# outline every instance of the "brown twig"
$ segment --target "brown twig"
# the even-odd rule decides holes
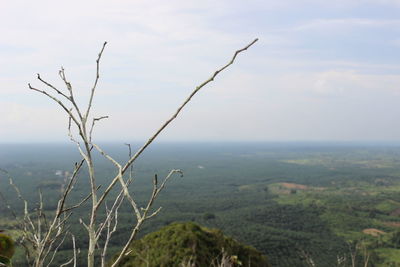
[[[258,41],[258,38],[257,38],[243,48],[236,51],[233,56],[231,60],[225,65],[213,73],[213,75],[208,79],[195,88],[192,92],[184,101],[170,119],[167,120],[148,140],[128,161],[122,168],[122,176],[130,166],[142,153],[155,139],[159,135],[179,114],[186,105],[193,97],[199,90],[212,81],[213,81],[218,74],[233,64],[238,54],[246,50],[251,47],[254,43]],[[117,175],[112,181],[103,194],[99,199],[96,209],[97,210],[115,184],[118,180]]]

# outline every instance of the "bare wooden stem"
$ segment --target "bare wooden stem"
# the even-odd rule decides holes
[[[92,118],[90,126],[88,125],[89,117],[100,75],[100,61],[107,43],[103,44],[96,61],[96,76],[90,91],[90,96],[86,106],[81,109],[75,100],[73,87],[66,77],[65,71],[62,66],[59,75],[69,92],[65,93],[46,81],[38,74],[38,80],[62,97],[60,98],[45,91],[32,86],[28,84],[29,88],[46,96],[55,102],[68,114],[68,137],[76,144],[83,159],[80,164],[76,165],[76,169],[80,169],[83,163],[86,163],[88,170],[88,177],[90,184],[90,194],[75,205],[65,208],[65,200],[75,184],[75,180],[71,180],[67,186],[59,202],[54,220],[46,228],[46,233],[43,238],[43,227],[41,219],[35,226],[30,218],[25,200],[25,219],[34,234],[30,239],[34,240],[39,248],[40,255],[47,255],[59,237],[65,237],[65,231],[63,236],[48,234],[56,229],[64,229],[65,223],[70,215],[69,211],[80,206],[88,199],[92,200],[89,220],[87,224],[80,218],[81,223],[88,232],[89,242],[87,258],[88,267],[94,267],[94,254],[96,247],[99,247],[99,238],[104,229],[106,229],[106,237],[101,256],[103,266],[105,262],[105,257],[109,241],[117,226],[118,220],[118,209],[125,198],[130,204],[136,217],[137,223],[133,227],[130,235],[121,252],[112,266],[116,266],[127,252],[130,244],[135,237],[141,226],[146,220],[154,216],[160,211],[161,207],[150,213],[153,204],[158,195],[164,188],[168,180],[176,173],[182,174],[181,170],[171,170],[159,185],[157,175],[153,178],[153,189],[145,208],[139,208],[133,196],[129,191],[128,186],[133,180],[132,164],[172,121],[176,119],[183,109],[202,88],[215,79],[217,75],[232,65],[239,54],[253,45],[259,39],[256,39],[234,53],[230,61],[217,70],[206,80],[198,85],[189,95],[172,115],[133,155],[129,143],[129,159],[125,164],[121,164],[109,155],[98,145],[92,142],[92,135],[96,122],[108,118],[108,116],[96,117]],[[98,192],[99,186],[96,185],[95,167],[93,162],[92,147],[116,166],[117,173],[107,186],[103,193]],[[121,186],[121,190],[110,210],[106,207],[106,219],[101,223],[97,224],[97,215],[100,207],[101,207],[118,181]],[[72,133],[72,125],[78,129],[79,139],[75,138]],[[46,222],[42,211],[42,204],[38,210],[39,217],[44,218],[43,222]],[[124,176],[129,170],[129,179],[125,181]],[[76,256],[74,253],[74,260],[68,263],[76,262]],[[48,243],[41,243],[44,239]],[[65,218],[59,218],[63,214]]]
[[[215,79],[218,74],[233,64],[238,54],[246,50],[259,40],[257,38],[243,48],[236,51],[230,61],[225,65],[213,73],[213,75],[208,79],[195,88],[191,93],[178,108],[176,112],[157,130],[139,150],[129,159],[122,169],[122,175],[124,175],[127,170],[131,165],[143,152],[157,137],[179,114],[187,104],[192,99],[194,95],[198,93],[200,89]],[[116,176],[112,181],[103,194],[99,199],[97,209],[98,209],[119,178]]]

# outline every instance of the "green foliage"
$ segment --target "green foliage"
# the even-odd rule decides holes
[[[5,234],[1,233],[0,234],[0,263],[2,263],[6,265],[7,266],[11,264],[11,259],[15,252],[15,247],[14,242],[12,239],[12,238]]]
[[[400,231],[397,231],[393,233],[390,238],[390,241],[393,247],[394,248],[399,249],[400,247]]]
[[[211,220],[216,218],[215,214],[213,213],[204,213],[203,218],[205,220]]]
[[[244,245],[229,237],[224,236],[220,230],[212,229],[201,227],[194,223],[188,222],[186,223],[174,223],[167,226],[156,232],[147,235],[143,238],[134,242],[131,246],[131,252],[128,256],[124,257],[119,266],[129,267],[154,266],[177,266],[181,263],[191,262],[197,266],[210,266],[220,261],[223,255],[227,255],[237,264],[233,265],[238,267],[240,262],[243,266],[265,267],[270,266],[267,261],[267,258],[255,249]]]
[[[313,206],[291,205],[279,205],[273,204],[249,211],[244,217],[245,223],[239,222],[235,225],[238,229],[234,236],[240,236],[247,235],[251,244],[258,248],[268,256],[270,263],[274,266],[307,266],[307,259],[310,257],[317,266],[331,266],[331,263],[336,261],[337,255],[345,253],[346,248],[346,244],[344,240],[333,233],[327,224],[320,217],[324,210]],[[254,233],[263,233],[258,235]]]
[[[218,228],[239,241],[253,246],[266,255],[273,266],[286,267],[309,266],[305,258],[310,257],[318,266],[335,266],[338,256],[343,257],[350,254],[346,241],[362,241],[370,254],[370,266],[395,266],[400,264],[400,250],[396,233],[400,220],[400,146],[371,146],[367,147],[339,145],[281,144],[173,144],[156,144],[135,164],[135,196],[140,204],[147,200],[152,185],[148,178],[153,176],[155,172],[160,175],[178,167],[185,171],[185,179],[171,180],[166,189],[154,205],[163,207],[163,211],[147,222],[139,233],[141,237],[175,221],[192,221],[211,228]],[[9,170],[29,203],[37,203],[37,193],[34,189],[41,183],[46,211],[55,210],[59,195],[59,187],[48,181],[56,181],[54,170],[70,170],[70,163],[80,159],[74,148],[51,146],[21,146],[18,153],[0,144],[0,167]],[[129,205],[122,205],[119,214],[119,228],[109,243],[110,259],[126,240],[132,224],[132,211]],[[86,218],[88,205],[74,211],[70,228],[77,240],[77,246],[84,250],[88,241],[77,218]],[[68,201],[70,206],[86,196],[91,187],[86,179],[80,179]],[[105,159],[97,157],[99,184],[108,181],[114,169]],[[23,202],[18,201],[13,190],[7,190],[7,179],[0,179],[0,186],[6,198],[17,211],[23,211]],[[10,223],[11,215],[0,200],[0,228],[15,229]],[[60,265],[72,252],[72,243],[67,241],[60,247]],[[110,152],[118,157],[126,158],[126,150],[121,146],[110,145]],[[304,185],[307,189],[295,188],[296,193],[290,194],[290,188],[281,187],[283,182]],[[373,228],[387,233],[378,237],[368,235],[362,230]],[[85,256],[78,259],[78,266],[85,266]],[[19,252],[13,258],[14,266],[26,266],[16,263]],[[36,214],[34,205],[30,205],[29,212]],[[20,257],[22,262],[24,258],[21,252]]]

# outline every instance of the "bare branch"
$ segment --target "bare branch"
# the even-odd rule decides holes
[[[86,229],[87,230],[89,231],[88,225],[80,218],[79,221]]]
[[[66,235],[64,235],[61,240],[60,242],[54,250],[52,254],[52,256],[47,265],[47,267],[51,266],[52,261],[53,263],[54,258],[58,251],[60,247],[64,242],[66,237]]]
[[[106,266],[106,257],[109,241],[110,243],[111,237],[115,232],[116,232],[118,223],[118,211],[120,207],[123,202],[123,195],[120,193],[112,208],[112,209],[107,212],[107,206],[106,209],[107,216],[109,219],[103,223],[107,225],[107,233],[105,242],[103,246],[103,250],[101,254],[101,266],[104,267]],[[112,227],[112,220],[110,215],[113,215],[114,219],[113,218],[114,224]]]
[[[125,196],[127,198],[134,210],[137,218],[139,220],[141,219],[141,215],[137,204],[132,197],[129,192],[128,187],[123,178],[123,176],[121,170],[122,168],[120,164],[114,159],[106,153],[97,145],[93,143],[91,144],[105,157],[115,165],[118,170],[118,174],[117,176],[120,183]]]
[[[100,121],[100,120],[109,118],[109,116],[100,116],[102,117],[94,118],[92,121],[92,123],[89,134],[89,140],[91,143],[92,139],[92,134],[96,121]]]
[[[100,76],[99,75],[99,66],[100,60],[102,56],[104,50],[107,43],[108,42],[104,42],[104,43],[96,61],[96,76],[94,84],[92,88],[90,97],[86,113],[84,117],[85,121],[88,118],[89,114],[92,104],[95,91]]]
[[[108,213],[106,218],[103,222],[99,227],[96,233],[96,237],[97,239],[99,238],[107,223],[112,219],[111,217],[114,211],[115,210],[119,208],[119,207],[122,203],[125,195],[124,194],[123,190],[121,190],[117,196],[111,208],[109,213]],[[127,184],[128,188],[132,181],[131,179],[128,179]]]
[[[15,185],[11,177],[9,177],[9,184],[13,187],[16,192],[18,197],[24,204],[24,221],[28,224],[24,227],[28,227],[28,225],[32,228],[33,233],[33,237],[37,240],[36,229],[30,217],[28,210],[28,203],[23,197],[20,192],[19,188]]]
[[[84,204],[92,195],[92,193],[90,193],[78,203],[74,205],[69,207],[62,210],[63,213],[77,208]],[[99,185],[96,190],[99,190],[101,187],[101,185]]]
[[[129,153],[128,154],[130,159],[132,157],[132,153],[131,144],[127,143],[124,144],[128,146]],[[132,178],[133,174],[133,165],[131,164],[129,172],[129,179],[134,179]]]
[[[128,188],[133,178],[133,163],[142,153],[172,121],[176,119],[183,109],[202,88],[215,79],[218,74],[233,64],[238,54],[246,50],[259,40],[255,39],[245,47],[236,51],[228,63],[215,71],[210,77],[195,88],[172,115],[132,156],[131,144],[126,144],[129,149],[129,158],[124,165],[120,164],[97,145],[92,142],[92,135],[96,122],[108,118],[108,116],[94,117],[88,126],[89,116],[100,75],[100,63],[107,41],[103,44],[96,61],[96,76],[83,114],[74,98],[74,92],[71,84],[66,77],[65,71],[62,66],[59,75],[65,84],[69,93],[65,94],[54,86],[43,79],[38,75],[38,80],[69,101],[64,102],[47,91],[35,88],[28,84],[30,89],[38,92],[48,97],[61,106],[68,116],[68,136],[77,146],[80,153],[83,158],[78,165],[76,162],[73,174],[60,197],[54,217],[49,226],[43,210],[43,200],[40,192],[40,201],[38,209],[38,216],[36,225],[31,221],[27,203],[22,197],[19,191],[10,178],[10,184],[14,186],[20,199],[25,202],[24,214],[24,239],[32,243],[35,248],[35,266],[43,266],[46,258],[52,250],[53,254],[49,264],[53,261],[55,255],[68,233],[66,223],[71,215],[71,210],[79,207],[89,199],[92,198],[90,217],[87,224],[80,218],[79,222],[88,230],[89,243],[87,255],[88,267],[94,267],[96,248],[102,249],[101,256],[102,267],[104,266],[107,249],[112,235],[116,230],[118,222],[118,211],[124,200],[126,198],[134,210],[137,222],[132,228],[130,235],[121,252],[112,266],[116,266],[127,252],[130,244],[137,234],[142,224],[148,219],[154,216],[160,211],[161,207],[150,214],[152,206],[159,193],[164,189],[167,182],[176,173],[183,174],[180,169],[171,170],[160,184],[156,174],[153,180],[153,190],[144,208],[139,208]],[[102,194],[97,193],[100,186],[96,186],[95,170],[92,152],[93,147],[117,168],[117,173]],[[76,183],[78,172],[86,161],[90,185],[90,193],[78,203],[69,207],[65,207],[67,198]],[[106,207],[106,217],[104,221],[98,224],[98,211],[118,181],[122,187],[111,208]],[[72,263],[76,266],[76,256],[75,237],[71,236],[74,248],[74,256],[61,266],[65,266]],[[79,133],[79,139],[75,139],[72,133],[72,121],[76,126]],[[105,244],[99,244],[99,238],[105,230]],[[125,181],[124,176],[129,169],[129,179]],[[72,108],[67,107],[72,104]]]
[[[66,79],[65,70],[62,66],[60,72],[59,70],[59,75],[65,84],[68,90],[70,95],[68,98],[73,105],[81,121],[82,121],[82,114],[79,107],[76,102],[74,98],[72,87],[71,83]]]
[[[182,175],[182,171],[180,170],[171,170],[167,176],[164,179],[160,187],[158,189],[157,185],[157,181],[156,174],[153,183],[153,190],[150,198],[147,204],[146,208],[143,209],[143,212],[140,219],[139,218],[135,227],[134,227],[128,240],[125,244],[122,250],[119,254],[117,258],[113,263],[111,267],[113,267],[117,266],[122,258],[126,253],[131,243],[132,242],[144,221],[154,216],[159,212],[161,208],[160,208],[150,215],[147,215],[158,194],[161,192],[165,185],[167,181],[171,178],[173,174],[178,173]]]
[[[50,98],[61,106],[64,111],[68,114],[80,130],[80,125],[78,121],[72,113],[70,109],[68,109],[62,101],[46,92],[47,91],[42,90],[32,87],[30,83],[28,83],[29,89],[36,91],[45,95]]]
[[[73,255],[71,259],[65,263],[59,266],[62,267],[67,266],[73,262],[74,263],[73,266],[76,267],[77,256],[76,247],[75,237],[72,233],[71,235],[73,246]]]
[[[37,216],[37,226],[38,230],[37,232],[38,240],[41,240],[42,228],[41,222],[42,222],[43,204],[43,196],[40,188],[39,191],[39,206],[37,210],[38,215]]]
[[[65,73],[65,69],[61,66],[61,68],[59,72],[59,75],[60,77],[64,82],[67,88],[70,93],[71,96],[73,94],[72,90],[72,86],[70,82],[67,81]]]
[[[146,219],[149,219],[155,216],[161,211],[162,207],[159,207],[158,209],[151,214],[147,216],[146,215]]]
[[[169,119],[156,131],[154,135],[150,137],[148,141],[129,159],[122,169],[122,175],[124,175],[127,170],[130,166],[142,153],[155,139],[179,114],[186,105],[193,97],[198,91],[210,82],[214,80],[217,75],[228,67],[233,64],[238,54],[246,50],[259,40],[257,38],[243,48],[236,51],[233,56],[231,60],[225,65],[221,68],[214,72],[214,73],[209,79],[205,81],[195,88],[192,92],[180,106],[170,119]],[[104,192],[99,199],[97,204],[96,209],[97,210],[115,184],[119,180],[118,176],[116,176]]]
[[[8,202],[6,198],[4,196],[2,192],[0,190],[0,197],[5,205],[7,209],[8,209],[15,219],[17,219],[17,216],[14,210]],[[0,172],[2,172],[9,177],[9,173],[5,170],[0,168]]]
[[[58,205],[56,217],[58,218],[63,212],[68,211],[64,209],[65,202],[67,197],[71,191],[76,181],[77,176],[84,162],[84,160],[82,160],[78,163],[75,163],[75,165],[73,173],[65,190],[64,191],[62,196],[60,200],[59,201],[59,205]]]
[[[197,92],[206,85],[210,82],[214,80],[214,79],[217,75],[228,67],[233,64],[238,54],[246,50],[256,42],[259,40],[257,39],[253,41],[245,47],[236,51],[230,62],[219,69],[207,80],[195,88],[195,89],[189,96],[181,105],[168,121],[166,121],[156,132],[138,151],[126,164],[123,168],[123,174],[126,170],[136,159],[154,140],[174,119],[178,116],[181,111]]]
[[[45,84],[46,85],[51,88],[59,94],[66,98],[68,100],[72,100],[62,92],[59,90],[54,86],[48,82],[42,79],[39,73],[37,75],[38,80]]]

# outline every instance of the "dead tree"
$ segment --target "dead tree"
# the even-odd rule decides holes
[[[87,266],[93,267],[95,260],[95,250],[100,248],[101,265],[106,266],[106,253],[112,234],[116,231],[118,222],[118,210],[124,201],[128,202],[132,209],[137,223],[132,226],[128,239],[122,248],[112,265],[116,267],[124,255],[128,252],[129,246],[136,236],[143,223],[148,219],[154,216],[160,211],[161,207],[153,211],[151,210],[153,203],[168,181],[173,175],[178,174],[182,175],[182,171],[178,169],[172,169],[165,178],[159,179],[156,174],[153,179],[153,188],[148,200],[144,207],[139,206],[129,190],[129,186],[132,182],[132,165],[143,152],[180,113],[183,109],[201,89],[216,78],[218,74],[233,64],[238,54],[246,50],[258,40],[257,38],[243,48],[236,51],[228,63],[215,71],[210,77],[195,88],[172,115],[144,144],[136,153],[130,155],[129,160],[122,164],[118,162],[92,140],[92,134],[96,124],[101,120],[107,119],[109,116],[91,117],[92,104],[96,93],[96,89],[100,76],[100,61],[107,43],[103,44],[96,61],[96,73],[93,85],[90,90],[89,100],[85,106],[78,106],[74,90],[71,83],[67,78],[64,68],[59,71],[59,76],[65,85],[65,89],[61,90],[37,74],[37,78],[45,89],[28,84],[30,89],[44,95],[58,104],[68,117],[68,135],[72,142],[76,144],[82,158],[81,162],[75,164],[74,172],[64,189],[53,217],[49,219],[45,218],[43,212],[43,201],[41,195],[38,210],[34,220],[27,208],[28,204],[19,193],[18,188],[14,187],[18,195],[25,202],[25,208],[23,220],[23,227],[25,227],[26,239],[29,243],[26,248],[34,257],[32,265],[38,267],[51,262],[59,247],[67,235],[71,235],[74,249],[70,259],[64,265],[72,264],[76,266],[77,250],[75,244],[75,238],[66,228],[72,210],[77,208],[87,201],[91,200],[89,220],[79,219],[87,232],[89,241],[87,256]],[[116,174],[107,185],[101,185],[105,190],[101,192],[98,190],[99,186],[95,174],[95,164],[93,160],[93,154],[96,150],[115,166]],[[87,171],[90,187],[87,197],[72,206],[65,207],[66,200],[76,182],[76,177],[84,163],[87,167]],[[110,193],[118,183],[122,187],[116,197],[111,197]],[[105,207],[106,216],[104,220],[99,221],[97,214]],[[109,208],[105,201],[110,199],[112,204]],[[106,241],[100,243],[100,236]],[[78,135],[73,135],[75,130]]]

